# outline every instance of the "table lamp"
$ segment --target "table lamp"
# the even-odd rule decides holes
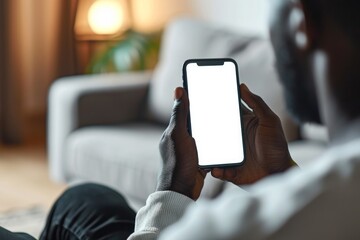
[[[83,59],[82,69],[86,68],[85,73],[116,72],[135,70],[151,69],[156,65],[160,44],[161,32],[163,28],[168,20],[181,12],[185,11],[186,4],[182,1],[174,0],[78,0],[78,6],[75,25],[75,34],[78,41],[78,48],[81,51],[78,57]]]
[[[79,0],[77,10],[75,25],[75,35],[78,40],[109,40],[113,39],[120,38],[123,33],[130,28],[131,24],[131,20],[129,8],[129,2],[125,0]]]
[[[103,1],[97,1],[92,4],[89,9],[88,14],[88,20],[91,30],[95,33],[99,35],[111,35],[115,34],[119,32],[123,24],[124,20],[124,15],[122,7],[119,1],[111,0],[107,0]]]

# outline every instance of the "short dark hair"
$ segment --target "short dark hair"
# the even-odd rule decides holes
[[[331,89],[339,105],[348,116],[346,117],[353,118],[360,117],[360,65],[360,0],[301,0],[309,16],[317,26],[317,30],[321,31],[325,24],[325,19],[330,19],[333,24],[350,40],[352,51],[348,59],[341,59],[347,62],[346,63],[341,71],[345,74],[340,76],[331,76],[330,83]]]

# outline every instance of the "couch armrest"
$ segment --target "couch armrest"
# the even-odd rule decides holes
[[[48,151],[50,174],[53,180],[58,181],[63,181],[67,178],[64,174],[63,167],[65,163],[65,155],[66,151],[65,146],[66,140],[70,133],[83,126],[95,125],[116,124],[134,120],[138,120],[141,116],[147,94],[149,82],[152,74],[151,72],[134,72],[134,73],[86,75],[67,77],[58,80],[53,83],[50,89],[49,95],[48,118]]]

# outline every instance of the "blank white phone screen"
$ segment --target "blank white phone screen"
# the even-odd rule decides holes
[[[190,113],[191,129],[192,135],[196,142],[198,152],[199,166],[208,166],[232,164],[239,164],[244,160],[244,156],[242,132],[237,81],[236,68],[234,63],[225,61],[223,65],[200,66],[196,63],[189,63],[186,67],[188,91],[190,102]]]

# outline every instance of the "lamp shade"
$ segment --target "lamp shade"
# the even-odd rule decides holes
[[[119,1],[115,0],[100,0],[102,1],[97,1],[92,4],[89,9],[88,14],[88,20],[90,27],[94,33],[99,34],[116,34],[120,30],[122,25],[124,21],[124,15],[122,7]]]
[[[92,40],[115,38],[128,29],[130,26],[131,20],[130,22],[129,8],[128,4],[126,0],[79,0],[76,18],[75,27],[75,32],[77,39]]]

